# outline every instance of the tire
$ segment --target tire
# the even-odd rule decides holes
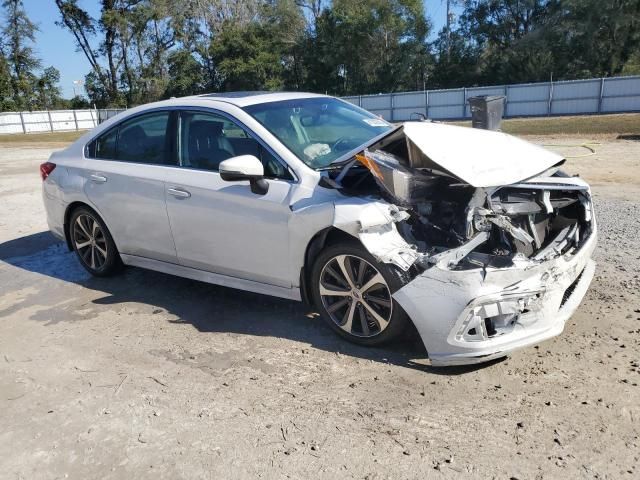
[[[113,275],[120,270],[122,263],[114,241],[106,225],[96,212],[86,207],[80,207],[74,210],[70,218],[69,233],[72,246],[82,266],[91,274],[98,277],[105,277]]]
[[[313,266],[311,276],[311,287],[314,304],[323,318],[334,331],[344,338],[359,345],[374,346],[390,342],[401,335],[409,323],[407,315],[391,296],[405,284],[401,272],[392,265],[378,262],[368,251],[357,242],[345,242],[328,247],[319,254]],[[351,283],[345,282],[345,273],[351,272]],[[329,292],[338,294],[330,296]]]

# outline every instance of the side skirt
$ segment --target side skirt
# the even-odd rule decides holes
[[[214,273],[165,262],[155,260],[133,255],[120,254],[122,260],[125,265],[135,266],[164,273],[222,286],[283,298],[294,300],[301,301],[300,288],[286,288]]]

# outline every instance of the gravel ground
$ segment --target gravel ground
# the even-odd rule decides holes
[[[116,279],[91,279],[67,250],[47,233],[36,166],[51,152],[42,148],[0,148],[0,332],[0,477],[5,478],[442,478],[639,478],[640,452],[640,187],[639,176],[640,141],[606,141],[599,148],[597,157],[569,160],[568,170],[579,170],[594,186],[600,231],[597,274],[585,300],[560,337],[517,353],[507,360],[474,367],[438,369],[430,367],[419,341],[411,338],[385,349],[365,349],[342,342],[299,304],[132,268]],[[579,143],[582,139],[544,139],[540,143]]]

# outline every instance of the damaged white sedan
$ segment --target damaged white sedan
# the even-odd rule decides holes
[[[76,252],[82,265],[94,275],[105,276],[117,272],[123,263],[203,281],[311,303],[335,331],[352,342],[374,346],[398,337],[412,321],[434,365],[477,363],[506,355],[511,351],[558,335],[581,301],[593,277],[596,264],[590,259],[596,243],[596,227],[589,186],[577,177],[569,177],[558,169],[564,161],[560,156],[508,135],[428,122],[393,125],[353,105],[331,97],[310,94],[243,92],[172,99],[128,110],[104,123],[41,166],[43,193],[50,229]]]

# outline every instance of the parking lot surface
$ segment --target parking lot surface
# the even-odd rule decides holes
[[[580,174],[593,185],[600,231],[597,274],[584,302],[560,337],[514,354],[511,358],[481,366],[438,369],[431,367],[418,339],[410,337],[387,348],[368,349],[343,342],[300,304],[128,267],[119,278],[91,279],[68,250],[48,233],[41,199],[38,167],[57,146],[0,146],[0,478],[395,478],[560,478],[639,478],[640,446],[640,141],[601,139],[595,156],[569,159],[567,171]],[[589,139],[533,138],[538,143],[575,145]],[[552,147],[572,154],[576,147]]]

